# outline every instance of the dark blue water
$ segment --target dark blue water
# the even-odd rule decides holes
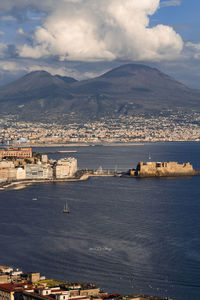
[[[39,271],[44,275],[70,281],[86,281],[96,283],[107,291],[123,293],[138,293],[165,296],[169,296],[177,300],[200,300],[200,193],[199,189],[200,177],[186,177],[184,178],[138,179],[124,178],[93,178],[84,182],[56,184],[39,184],[28,187],[24,190],[12,191],[4,191],[0,193],[1,208],[0,213],[0,252],[1,264],[16,266],[21,268],[25,271]],[[112,169],[125,170],[136,166],[137,161],[142,160],[146,161],[150,152],[152,160],[163,161],[172,160],[182,162],[191,161],[195,167],[200,169],[200,143],[167,143],[163,144],[149,144],[138,146],[108,147],[85,147],[73,148],[79,151],[71,155],[78,157],[79,168],[96,168],[100,165],[106,169]],[[71,213],[68,215],[63,214],[62,209],[67,198]],[[58,153],[50,156],[57,158],[67,155]],[[38,201],[31,201],[34,196],[38,197]]]

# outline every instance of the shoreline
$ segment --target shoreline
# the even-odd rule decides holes
[[[7,189],[13,186],[14,187],[13,190],[19,190],[27,187],[28,186],[32,185],[36,183],[50,183],[67,182],[76,182],[88,180],[90,176],[89,174],[84,174],[79,178],[75,178],[57,179],[36,179],[24,180],[9,182],[1,183],[0,187],[0,191],[6,190]]]
[[[92,143],[63,143],[47,144],[49,143],[41,144],[23,144],[17,145],[15,146],[24,147],[38,148],[53,147],[51,148],[58,147],[62,147],[60,148],[67,147],[65,148],[70,147],[100,147],[105,146],[103,147],[114,146],[144,146],[149,144],[166,143],[199,143],[200,141],[189,140],[185,141],[186,140],[180,141],[175,141],[177,140],[171,141],[164,141],[160,140],[162,141],[147,141],[127,142],[112,142]],[[69,152],[71,152],[70,149]]]
[[[28,186],[32,185],[36,183],[49,183],[74,182],[85,181],[89,179],[91,177],[121,177],[121,175],[111,174],[83,174],[80,178],[76,178],[50,179],[38,179],[22,180],[10,182],[1,183],[0,186],[0,191],[6,190],[7,189],[11,187],[14,187],[13,190],[18,190],[26,188]]]
[[[19,190],[24,189],[28,186],[39,183],[51,183],[76,182],[85,181],[91,178],[92,177],[111,177],[122,178],[141,179],[145,179],[150,178],[148,179],[175,178],[180,178],[189,177],[200,176],[200,171],[196,171],[195,173],[181,174],[173,174],[158,176],[152,175],[134,176],[119,174],[83,174],[80,178],[76,178],[56,179],[34,179],[9,182],[1,183],[0,186],[0,191],[3,191],[12,187],[14,187],[10,190]]]
[[[145,142],[135,142],[131,143],[131,142],[126,143],[120,142],[118,143],[112,142],[110,143],[101,143],[97,144],[89,143],[84,143],[62,144],[31,144],[27,145],[27,148],[29,145],[31,148],[35,148],[56,147],[100,147],[105,146],[103,147],[110,146],[139,146],[144,145],[150,142],[143,143]],[[22,145],[22,146],[26,146],[26,145]],[[59,152],[59,151],[60,150],[56,151]],[[71,152],[70,150],[69,152]]]

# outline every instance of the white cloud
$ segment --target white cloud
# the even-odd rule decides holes
[[[44,6],[48,13],[41,26],[36,28],[33,38],[33,45],[26,44],[22,46],[18,47],[18,52],[21,57],[41,58],[51,56],[59,56],[60,60],[98,61],[119,59],[144,60],[158,61],[172,59],[179,55],[183,47],[183,42],[180,36],[171,27],[160,24],[154,27],[149,27],[149,17],[155,13],[158,9],[160,4],[160,0],[61,0],[57,0],[56,3],[51,0],[44,0],[36,4],[41,10]],[[27,0],[16,1],[20,4],[27,4]],[[32,1],[28,1],[29,5],[35,3]],[[176,1],[169,1],[175,4]]]
[[[23,35],[25,34],[23,28],[18,28],[18,31],[17,29],[18,34]]]
[[[17,47],[19,52],[19,48],[20,50],[20,52],[19,53],[21,57],[28,57],[36,59],[43,57],[51,55],[49,54],[51,53],[47,51],[49,50],[44,47],[45,46],[36,45],[34,48],[26,44],[25,45]]]
[[[86,79],[90,77],[92,77],[92,73],[88,74],[87,70],[86,72],[79,71],[78,69],[64,65],[61,62],[57,64],[56,63],[52,66],[48,63],[41,62],[41,63],[30,60],[22,59],[19,61],[8,60],[2,59],[4,60],[0,60],[0,75],[5,74],[9,78],[10,75],[11,79],[14,75],[16,78],[16,75],[20,74],[20,76],[24,76],[23,75],[33,71],[37,71],[41,70],[46,71],[53,75],[69,76],[78,79]],[[100,73],[94,73],[94,77]]]
[[[177,6],[181,5],[181,0],[167,0],[169,1],[165,1],[161,2],[160,6],[163,7],[173,6]]]
[[[6,16],[1,16],[0,18],[1,22],[16,22],[16,18],[14,16],[10,15],[4,15]]]
[[[43,65],[36,65],[38,64],[30,66],[29,66],[27,70],[29,72],[42,70],[43,71],[49,72],[50,74],[55,75],[68,76],[73,77],[77,75],[77,72],[74,72],[76,71],[69,68],[65,69],[64,67],[54,67],[48,66],[41,64]]]
[[[16,62],[6,61],[0,61],[0,70],[3,71],[8,71],[12,72],[14,71],[18,72],[19,68],[18,64]]]
[[[0,43],[0,58],[3,58],[5,55],[8,48],[6,44],[2,43]]]
[[[195,59],[200,59],[200,43],[195,43],[189,42],[185,44],[186,49],[190,52],[190,56]],[[189,53],[187,53],[187,56],[189,56]]]

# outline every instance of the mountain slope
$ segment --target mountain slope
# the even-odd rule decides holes
[[[35,97],[41,97],[46,96],[48,97],[53,94],[61,94],[67,92],[67,87],[65,77],[62,80],[62,77],[53,76],[49,73],[45,71],[34,71],[0,89],[0,100],[10,99],[17,100],[19,97],[21,100],[26,97],[26,100],[31,99]]]
[[[77,81],[71,77],[54,76],[44,71],[38,71],[32,72],[20,79],[0,89],[0,113],[17,113],[20,119],[39,120],[59,119],[64,121],[71,120],[96,119],[103,116],[117,116],[121,114],[132,114],[153,112],[158,113],[162,110],[175,109],[189,110],[188,109],[200,110],[200,91],[190,89],[172,78],[156,69],[141,65],[131,64],[121,66],[106,73],[98,77],[89,80]]]

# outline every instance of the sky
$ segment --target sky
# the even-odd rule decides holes
[[[0,86],[6,84],[32,71],[39,70],[46,70],[53,75],[57,74],[74,77],[79,80],[95,77],[117,66],[128,63],[139,63],[155,67],[192,88],[200,88],[200,0],[194,0],[7,0],[0,2]]]

